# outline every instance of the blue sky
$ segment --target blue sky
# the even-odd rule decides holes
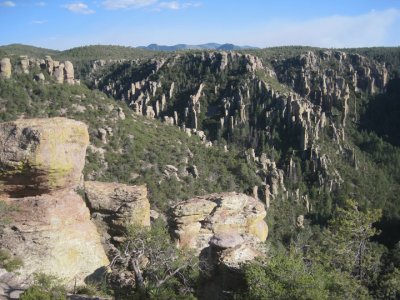
[[[2,29],[0,36],[0,45],[20,43],[61,50],[83,45],[98,44],[112,44],[130,46],[146,45],[152,43],[172,45],[178,43],[197,44],[209,42],[230,43],[263,47],[283,45],[305,45],[327,47],[400,46],[400,0],[277,0],[273,1],[263,0],[138,0],[93,0],[70,1],[62,0],[56,1],[16,0],[8,1],[0,0],[0,25]]]

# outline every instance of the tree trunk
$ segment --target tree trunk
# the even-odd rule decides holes
[[[144,281],[142,273],[139,267],[138,262],[136,259],[131,259],[130,262],[132,268],[135,274],[135,278],[136,286],[138,289],[143,289],[145,285],[144,286]]]

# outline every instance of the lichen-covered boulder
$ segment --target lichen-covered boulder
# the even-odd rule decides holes
[[[0,195],[8,194],[12,197],[33,196],[64,188],[73,188],[80,182],[85,161],[86,149],[89,143],[89,137],[87,127],[84,123],[64,118],[53,118],[49,119],[23,119],[10,122],[0,123]]]
[[[228,193],[214,194],[195,198],[185,201],[179,203],[173,207],[170,222],[174,229],[175,237],[180,247],[188,247],[200,251],[208,246],[212,237],[217,234],[233,235],[238,234],[243,236],[246,240],[265,241],[268,234],[268,227],[264,220],[266,213],[264,206],[261,202],[247,195],[233,192]]]

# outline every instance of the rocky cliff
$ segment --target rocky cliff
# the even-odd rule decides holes
[[[385,91],[389,76],[387,65],[359,54],[330,50],[308,50],[296,55],[258,56],[255,50],[252,54],[218,51],[201,51],[167,56],[163,58],[143,61],[106,61],[92,63],[97,68],[90,74],[94,85],[110,95],[127,103],[135,113],[150,118],[157,118],[167,123],[179,126],[190,135],[197,133],[207,146],[222,140],[248,148],[247,154],[249,161],[258,165],[262,185],[254,189],[255,195],[263,199],[268,206],[274,196],[291,197],[303,203],[308,212],[312,208],[306,194],[302,194],[298,189],[288,190],[284,187],[284,181],[288,180],[296,184],[300,181],[296,173],[306,171],[297,161],[307,161],[315,175],[311,184],[318,186],[321,192],[331,192],[339,189],[343,181],[341,174],[332,161],[332,156],[323,146],[327,140],[341,157],[357,167],[357,160],[353,147],[347,143],[346,134],[349,123],[357,122],[359,108],[362,98]],[[283,152],[279,161],[274,161],[273,148]]]
[[[81,196],[76,193],[75,189],[80,183],[88,139],[88,133],[86,125],[80,122],[62,118],[34,119],[20,120],[0,124],[0,159],[1,179],[0,188],[1,192],[0,200],[16,208],[8,216],[10,222],[6,226],[0,236],[0,245],[22,259],[24,263],[23,267],[19,271],[21,277],[29,279],[34,272],[52,273],[64,279],[70,284],[74,281],[81,282],[87,277],[108,264],[108,260],[100,242],[100,237],[95,226],[91,221],[89,210]]]

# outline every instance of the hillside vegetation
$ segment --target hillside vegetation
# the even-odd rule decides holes
[[[53,77],[37,67],[28,74],[14,73],[10,79],[0,79],[0,122],[22,118],[62,116],[83,121],[89,125],[90,140],[84,173],[86,179],[147,185],[152,208],[167,215],[176,201],[214,192],[235,191],[252,194],[265,204],[270,234],[263,247],[267,257],[240,267],[241,284],[222,293],[226,299],[398,299],[400,295],[400,191],[399,88],[400,48],[324,49],[309,47],[278,47],[234,52],[193,50],[170,53],[157,53],[135,48],[112,46],[87,46],[51,54],[54,59],[73,61],[81,85],[56,84]],[[202,275],[191,283],[190,296],[196,296],[214,280]],[[29,55],[42,57],[47,53],[45,49],[25,48]],[[180,283],[176,283],[163,297],[179,294]],[[35,74],[42,71],[46,74],[43,82],[34,80]],[[14,48],[7,46],[0,50],[9,55]],[[25,46],[18,46],[15,53],[21,53]],[[146,291],[146,297],[157,299],[150,292]],[[14,67],[18,70],[18,61],[13,59]]]
[[[167,126],[158,121],[134,115],[124,103],[117,102],[98,91],[93,91],[84,86],[50,85],[36,83],[31,75],[20,75],[10,80],[0,80],[0,102],[3,108],[0,114],[0,121],[7,121],[22,118],[41,118],[61,116],[83,121],[89,125],[91,142],[94,147],[88,150],[85,173],[88,178],[105,181],[138,184],[145,183],[149,187],[151,202],[165,212],[173,202],[195,196],[215,192],[240,190],[245,191],[259,182],[253,167],[247,164],[243,155],[233,148],[228,152],[223,151],[223,145],[207,149],[197,136],[189,137],[175,126]],[[167,165],[174,165],[178,170],[178,176],[169,178],[163,173]],[[106,144],[102,143],[98,131],[105,128],[111,128]],[[196,165],[200,176],[196,179],[187,170]],[[124,113],[125,119],[118,118],[118,109]]]
[[[29,56],[38,57],[43,57],[47,55],[56,55],[60,53],[60,51],[31,46],[20,44],[11,44],[4,46],[0,46],[0,50],[3,54],[2,56],[10,55],[15,56],[25,55]]]

